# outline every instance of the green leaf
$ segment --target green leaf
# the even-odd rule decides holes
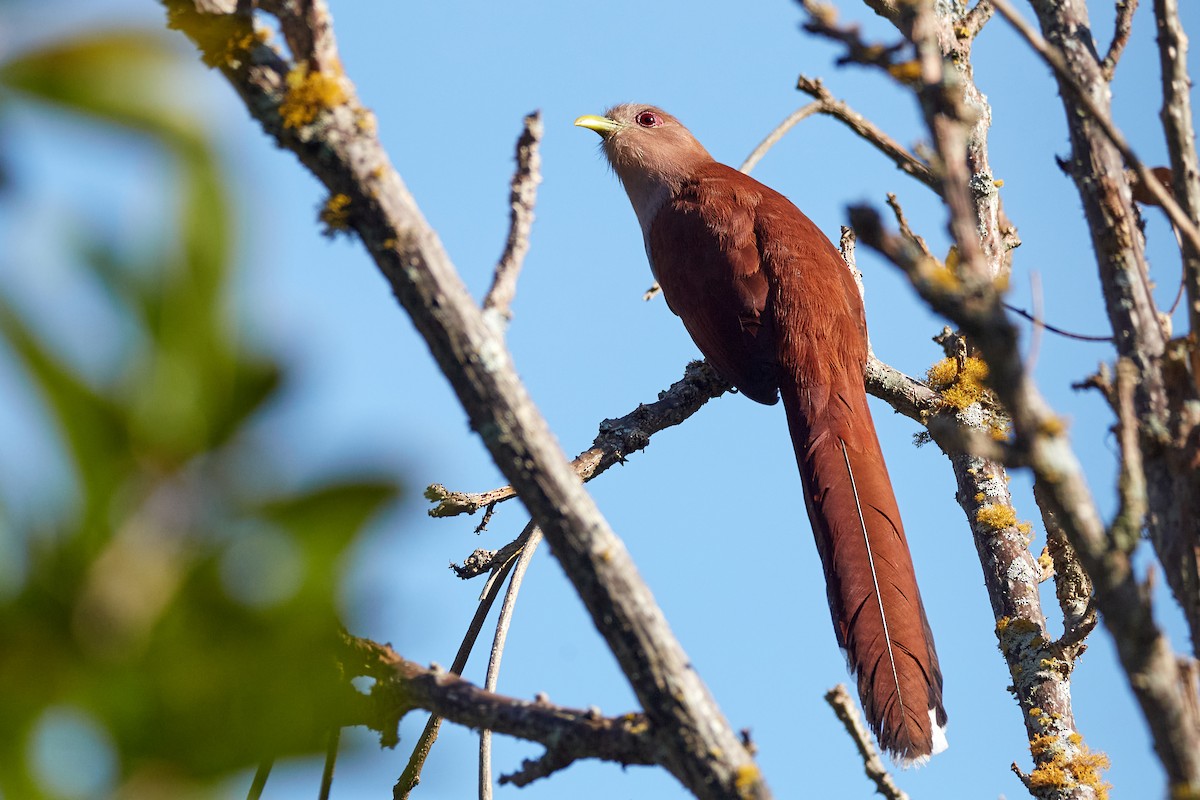
[[[131,465],[127,426],[122,409],[109,398],[92,388],[42,342],[37,337],[5,299],[0,294],[0,332],[20,359],[53,412],[54,419],[62,434],[83,495],[83,530],[92,535],[104,526],[111,501]]]
[[[177,140],[195,138],[199,127],[193,117],[172,100],[178,93],[182,54],[164,34],[150,31],[118,30],[91,34],[59,42],[19,55],[0,66],[0,87],[83,114]]]

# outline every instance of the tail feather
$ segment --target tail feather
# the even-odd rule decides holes
[[[941,675],[932,636],[921,600],[899,512],[867,405],[861,379],[845,373],[812,394],[801,387],[780,387],[804,488],[806,504],[825,572],[829,603],[838,640],[857,679],[859,694],[867,719],[881,746],[901,764],[921,763],[946,747]]]

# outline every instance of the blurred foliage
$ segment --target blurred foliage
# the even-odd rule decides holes
[[[122,248],[89,240],[76,245],[75,259],[134,333],[120,365],[102,380],[86,378],[29,325],[30,318],[70,325],[53,307],[20,309],[0,291],[0,334],[43,401],[72,471],[73,501],[30,524],[10,519],[0,506],[0,552],[20,555],[16,584],[0,598],[0,795],[6,798],[81,796],[173,797],[270,756],[320,751],[336,716],[341,688],[334,657],[338,624],[335,602],[339,557],[356,533],[398,492],[393,482],[343,474],[302,490],[288,489],[279,465],[246,429],[279,391],[283,378],[279,364],[239,347],[230,313],[233,215],[225,182],[204,129],[168,96],[178,57],[171,44],[155,34],[123,31],[64,40],[0,63],[0,112],[17,103],[52,104],[71,113],[83,129],[120,128],[162,150],[172,162],[169,236],[157,218],[136,226],[147,239]],[[9,186],[8,202],[20,201],[20,186]]]

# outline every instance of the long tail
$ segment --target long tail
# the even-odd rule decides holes
[[[860,373],[835,374],[832,383],[817,387],[781,386],[781,393],[804,487],[807,508],[825,572],[829,604],[836,633],[858,685],[859,694],[867,719],[881,746],[903,765],[922,763],[947,747],[945,735],[946,714],[942,704],[942,680],[932,636],[920,596],[895,497],[870,414]]]

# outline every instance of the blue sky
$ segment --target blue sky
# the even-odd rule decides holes
[[[537,219],[508,337],[518,369],[567,452],[587,448],[601,419],[625,413],[679,378],[696,349],[663,302],[640,300],[651,280],[633,211],[598,153],[595,134],[571,127],[572,119],[622,101],[656,102],[683,120],[718,159],[736,164],[804,98],[793,87],[798,73],[824,77],[832,90],[907,144],[923,134],[907,92],[874,72],[834,67],[835,49],[800,32],[799,8],[786,0],[739,4],[611,1],[586,5],[526,2],[334,3],[332,7],[346,71],[375,112],[390,155],[473,292],[483,295],[504,242],[513,147],[524,113],[541,108],[546,128]],[[526,522],[517,503],[504,505],[482,537],[472,532],[478,518],[430,520],[418,493],[428,482],[476,492],[503,483],[422,343],[357,243],[319,237],[314,219],[323,195],[315,180],[262,135],[217,74],[195,69],[178,100],[213,122],[237,185],[242,271],[237,301],[246,338],[285,357],[297,379],[260,429],[301,479],[337,463],[369,462],[403,476],[409,499],[377,524],[346,561],[345,607],[353,631],[392,643],[410,659],[450,663],[481,586],[461,584],[445,567],[479,547],[499,547]],[[832,632],[782,411],[727,395],[590,486],[602,509],[630,550],[693,661],[735,728],[751,727],[765,775],[778,797],[871,795],[852,746],[821,698],[827,688],[847,678]],[[934,447],[913,448],[914,424],[872,401],[945,673],[950,749],[927,767],[898,775],[913,797],[1022,797],[1008,764],[1030,765],[1021,714],[1010,696],[978,562],[947,461]],[[992,165],[1024,244],[1015,256],[1012,302],[1029,308],[1031,274],[1041,276],[1047,320],[1083,334],[1108,332],[1094,264],[1075,188],[1053,163],[1069,146],[1049,72],[999,18],[990,22],[975,46],[976,79],[993,104]],[[542,551],[527,576],[500,675],[501,692],[620,713],[634,709],[633,696],[552,557]],[[26,112],[13,119],[15,167],[34,192],[2,225],[34,231],[61,208],[101,209],[118,229],[137,230],[160,223],[161,201],[136,176],[164,166],[116,137],[82,160],[69,121],[50,113]],[[948,247],[942,216],[929,192],[830,119],[802,122],[757,168],[755,176],[787,195],[835,239],[847,205],[897,192],[913,225],[939,253]],[[1099,630],[1073,676],[1076,721],[1088,744],[1111,755],[1117,796],[1155,796],[1163,783],[1144,727],[1105,633]],[[1112,354],[1105,347],[1044,336],[1035,367],[1044,393],[1066,418],[1104,515],[1112,514],[1116,447],[1102,400],[1069,388]],[[872,342],[879,357],[910,374],[921,374],[941,353],[930,340],[944,322],[922,308],[895,270],[860,250]],[[0,262],[3,288],[33,301],[55,296],[59,312],[43,322],[70,353],[104,345],[104,337],[66,322],[86,304],[72,289],[73,268],[52,245],[30,245]],[[1164,163],[1151,9],[1144,3],[1114,87],[1118,122],[1147,163]],[[114,24],[161,25],[161,6],[148,0],[65,1],[0,7],[9,44]],[[585,762],[526,789],[500,788],[497,796],[536,798],[685,797],[683,789],[662,771]],[[386,797],[425,719],[407,717],[398,750],[381,752],[369,734],[348,731],[333,797]],[[446,725],[415,797],[463,798],[475,791],[474,734]],[[30,396],[9,364],[0,364],[0,436],[31,443]],[[1152,209],[1146,227],[1160,304],[1170,305],[1180,263],[1166,222]],[[0,453],[4,484],[35,497],[54,497],[56,464],[26,461],[10,447]],[[319,762],[280,764],[264,797],[316,794]],[[500,738],[494,755],[497,774],[511,770],[540,748]],[[1035,521],[1035,553],[1045,543],[1025,474],[1013,475],[1018,515]],[[895,37],[854,1],[837,0],[841,14],[887,42]],[[1189,644],[1168,597],[1157,608],[1179,651]],[[1111,3],[1092,3],[1101,49],[1112,31]],[[487,632],[467,676],[482,680]],[[1200,9],[1184,2],[1185,27],[1200,32]],[[244,796],[249,774],[229,782],[227,797]],[[1057,631],[1052,590],[1046,586],[1046,608]]]

